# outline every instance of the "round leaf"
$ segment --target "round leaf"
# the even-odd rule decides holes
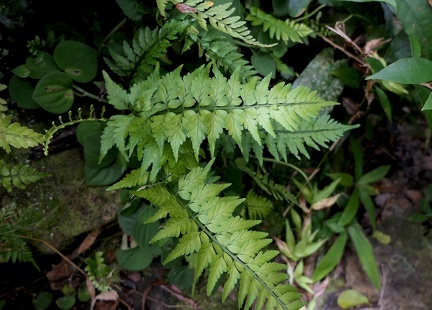
[[[126,167],[125,162],[122,156],[118,155],[116,161],[112,165],[102,168],[97,167],[99,166],[94,166],[86,165],[85,168],[86,184],[90,186],[103,186],[111,184],[119,180],[123,174]]]
[[[12,70],[11,71],[17,76],[21,78],[27,78],[30,74],[31,72],[28,67],[24,64],[22,65],[21,65]]]
[[[88,121],[80,123],[77,127],[76,132],[77,139],[79,143],[83,146],[84,146],[84,139],[88,136],[96,132],[101,131],[101,125],[102,124],[97,121]],[[99,142],[100,144],[100,140],[99,138]]]
[[[86,302],[90,300],[91,298],[91,296],[87,286],[87,284],[84,280],[80,285],[78,289],[78,299],[82,302]]]
[[[41,79],[36,86],[35,90],[33,94],[33,98],[42,108],[51,113],[61,114],[66,112],[72,107],[74,99],[74,95],[72,89],[72,80],[65,73],[59,72],[51,72]]]
[[[252,64],[255,68],[261,75],[266,76],[271,73],[273,77],[274,77],[276,73],[276,65],[275,61],[271,58],[271,56],[267,54],[262,52],[258,52],[252,56],[251,61]]]
[[[123,250],[119,250],[117,253],[117,260],[119,265],[123,268],[130,270],[141,270],[149,266],[153,259],[153,254],[152,247],[147,247],[143,248],[139,246],[131,249]]]
[[[27,109],[33,109],[40,108],[39,104],[32,98],[35,87],[29,80],[22,79],[14,75],[11,79],[9,83],[9,93],[12,99],[17,103],[19,107]]]
[[[86,83],[92,80],[97,75],[97,54],[95,50],[82,43],[74,41],[62,41],[56,48],[54,52],[54,58],[59,67],[63,70],[74,80],[82,83]]]
[[[75,297],[73,296],[64,296],[60,298],[59,297],[56,301],[56,304],[60,309],[65,310],[71,309],[74,305],[76,301]]]
[[[50,292],[42,292],[38,294],[38,295],[33,301],[33,305],[36,310],[42,310],[47,309],[50,305],[53,299],[53,294]]]
[[[60,70],[55,61],[53,57],[49,54],[45,52],[40,52],[36,57],[32,56],[29,56],[26,61],[26,67],[30,72],[28,76],[35,79],[40,79],[52,72],[60,71]]]
[[[347,309],[362,305],[369,304],[369,301],[367,297],[361,293],[355,290],[351,289],[345,291],[340,294],[337,300],[337,304],[343,309]]]

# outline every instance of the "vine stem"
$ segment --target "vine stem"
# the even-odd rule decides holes
[[[107,103],[109,102],[105,99],[101,99],[97,96],[93,94],[88,92],[80,87],[76,85],[72,85],[73,88],[79,92],[77,95],[80,96],[86,96],[101,102]]]
[[[301,20],[307,19],[314,15],[319,11],[325,7],[327,6],[324,4],[322,4],[310,13],[306,15],[293,20],[293,21],[297,23],[298,22],[303,21]]]

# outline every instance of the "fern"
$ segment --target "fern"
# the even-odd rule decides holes
[[[285,22],[281,20],[277,19],[273,16],[264,12],[259,9],[255,7],[251,7],[250,13],[246,18],[246,20],[251,21],[253,26],[258,26],[262,25],[264,31],[268,31],[270,38],[276,38],[277,40],[281,40],[288,44],[289,41],[298,42],[302,42],[302,38],[303,38],[313,33],[313,30],[306,25],[287,20]]]
[[[231,37],[240,39],[248,44],[263,47],[270,47],[276,45],[274,44],[266,45],[259,42],[252,36],[250,31],[246,26],[246,22],[241,20],[239,16],[232,16],[232,14],[235,10],[235,8],[231,7],[232,3],[228,3],[220,5],[214,6],[214,3],[210,1],[196,0],[176,1],[170,0],[169,2],[173,3],[180,12],[189,15],[196,20],[202,29],[208,30],[208,23],[216,29],[231,36]],[[165,8],[168,1],[162,1],[158,0],[157,3],[161,14],[165,17]]]
[[[121,76],[132,76],[138,80],[143,78],[153,71],[156,64],[167,51],[167,48],[171,46],[171,41],[177,39],[177,35],[185,30],[189,23],[176,20],[171,21],[166,22],[163,26],[152,31],[148,27],[143,29],[139,29],[135,34],[131,44],[124,41],[122,47],[110,45],[109,52],[114,61],[113,63],[110,59],[105,58],[106,63],[110,66],[112,70]]]
[[[207,139],[211,155],[214,156],[216,142],[224,132],[231,136],[246,156],[251,148],[258,157],[262,157],[262,149],[265,144],[276,158],[281,156],[286,160],[287,150],[298,156],[299,153],[309,156],[304,145],[315,147],[325,146],[327,142],[336,140],[345,131],[354,127],[342,125],[326,117],[316,118],[322,108],[326,106],[331,106],[338,103],[322,100],[304,86],[291,90],[290,85],[280,83],[269,89],[270,76],[260,80],[254,78],[246,83],[240,83],[239,68],[228,80],[213,66],[213,77],[210,77],[210,66],[201,67],[183,77],[180,76],[181,67],[161,77],[157,68],[145,81],[134,84],[128,93],[115,83],[104,73],[109,102],[116,106],[128,107],[134,114],[113,116],[108,121],[101,142],[101,158],[115,145],[126,158],[137,148],[139,159],[144,158],[147,168],[151,165],[158,166],[164,155],[165,143],[170,145],[175,161],[178,161],[180,147],[187,141],[191,141],[194,157],[198,159],[202,143]]]
[[[225,184],[214,184],[206,181],[212,162],[202,168],[198,167],[193,169],[174,184],[164,185],[158,185],[149,189],[133,192],[139,197],[145,198],[160,208],[147,222],[152,222],[170,216],[161,230],[152,238],[152,242],[171,237],[180,237],[177,246],[166,258],[165,263],[182,256],[197,255],[197,262],[194,279],[198,279],[205,269],[209,268],[207,291],[209,295],[213,290],[219,278],[226,273],[228,277],[224,285],[223,301],[239,282],[239,289],[238,302],[239,308],[249,309],[256,299],[255,307],[259,309],[265,305],[267,309],[298,309],[303,305],[298,294],[292,286],[282,283],[286,278],[286,273],[279,272],[287,268],[282,264],[270,262],[279,252],[272,250],[263,250],[272,240],[266,238],[266,233],[248,230],[260,221],[246,220],[238,216],[233,216],[233,212],[244,200],[233,196],[223,197],[217,196],[229,185]]]
[[[246,196],[245,201],[245,210],[243,211],[247,211],[247,216],[248,214],[249,218],[253,220],[258,219],[262,219],[266,217],[271,211],[273,208],[273,204],[267,199],[263,197],[258,195],[252,190],[251,189]]]
[[[0,160],[0,184],[10,192],[12,191],[12,185],[19,188],[24,189],[29,183],[34,183],[47,176],[49,174],[42,173],[33,168],[32,168],[27,165],[15,165],[12,167],[8,165],[2,160]]]
[[[52,126],[50,129],[46,130],[45,134],[43,138],[44,150],[44,155],[47,156],[49,151],[49,144],[55,134],[59,131],[69,126],[72,126],[83,122],[92,121],[107,121],[103,116],[105,112],[105,107],[103,107],[99,118],[95,116],[95,110],[92,104],[89,109],[88,117],[83,117],[82,112],[83,112],[81,108],[78,108],[77,119],[73,119],[73,115],[72,111],[68,111],[68,121],[64,122],[62,116],[59,116],[59,120],[60,124],[58,125],[54,122],[52,122]]]
[[[191,35],[190,37],[198,44],[205,54],[206,58],[210,60],[210,63],[215,64],[218,68],[222,69],[231,74],[238,68],[241,68],[239,73],[243,82],[248,80],[257,73],[249,62],[237,51],[237,47],[233,44],[229,42],[229,37],[221,35],[219,32],[209,30],[209,32],[205,32],[203,36],[200,37]]]
[[[27,148],[36,146],[43,142],[43,134],[38,133],[31,129],[21,125],[16,122],[12,122],[12,116],[0,113],[0,147],[4,149],[8,154],[11,150],[11,146],[18,148]]]
[[[15,204],[9,204],[0,209],[0,263],[4,263],[9,261],[16,262],[31,262],[37,269],[37,266],[34,260],[30,249],[20,234],[21,234],[23,230],[29,230],[30,227],[35,225],[42,220],[42,215],[30,207],[19,213]]]
[[[257,185],[269,195],[277,200],[281,201],[285,201],[289,203],[296,203],[296,199],[293,194],[292,194],[285,188],[287,187],[276,183],[271,179],[269,174],[267,173],[263,175],[256,173],[247,167],[245,160],[240,158],[236,160],[237,167],[246,173],[253,178]]]

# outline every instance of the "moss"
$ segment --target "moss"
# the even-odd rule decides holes
[[[34,208],[34,213],[43,213],[44,219],[32,232],[32,236],[43,239],[59,249],[65,246],[76,236],[100,226],[114,219],[120,206],[120,201],[117,192],[106,192],[104,187],[87,187],[85,183],[84,162],[80,149],[72,149],[37,160],[31,160],[32,167],[51,175],[34,184],[27,186],[25,190],[16,189],[6,198],[2,198],[3,205],[10,201],[15,201],[20,208]],[[9,162],[25,162],[28,151],[23,152],[15,152]]]

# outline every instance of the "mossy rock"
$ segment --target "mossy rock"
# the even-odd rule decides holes
[[[81,149],[76,148],[36,160],[32,160],[30,164],[33,168],[50,175],[36,183],[28,185],[24,190],[14,188],[12,192],[5,195],[2,188],[1,206],[14,201],[19,208],[33,208],[35,213],[43,213],[43,219],[31,233],[32,237],[38,238],[46,241],[56,248],[61,249],[73,241],[76,236],[94,229],[114,220],[121,205],[118,192],[114,191],[107,192],[104,187],[92,187],[86,186],[85,179],[84,161]],[[14,152],[13,157],[9,157],[11,165],[15,162],[22,163],[26,160],[27,151]],[[51,252],[45,247],[38,245],[42,252]]]

